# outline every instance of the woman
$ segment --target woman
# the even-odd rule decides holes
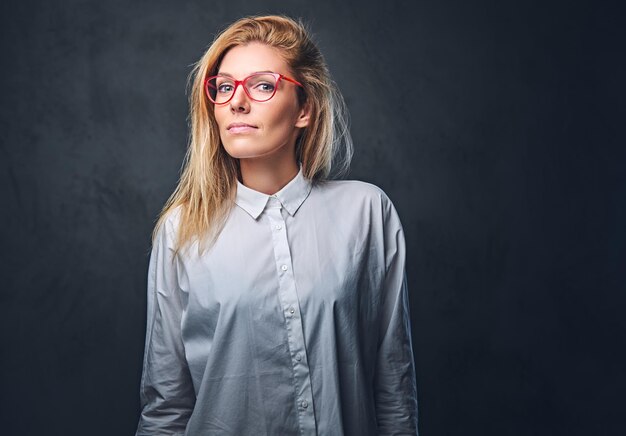
[[[346,168],[351,156],[351,144],[340,94],[334,88],[322,56],[301,24],[279,15],[241,19],[220,34],[195,67],[190,99],[192,132],[186,161],[179,185],[166,204],[155,229],[148,279],[148,319],[141,391],[142,411],[136,435],[316,435],[417,434],[417,403],[405,273],[405,247],[401,223],[389,198],[377,186],[357,181],[328,180],[334,167]]]

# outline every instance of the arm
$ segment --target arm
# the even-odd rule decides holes
[[[176,264],[173,258],[173,230],[170,220],[166,220],[158,232],[153,245],[148,272],[147,321],[146,337],[143,368],[140,391],[141,413],[136,435],[182,435],[184,431],[195,402],[195,396],[184,353],[184,349],[180,329],[182,307],[177,284]]]
[[[381,320],[379,332],[378,349],[374,386],[377,421],[380,435],[417,435],[417,399],[416,380],[412,347],[408,293],[405,269],[405,243],[403,230],[395,208],[389,199],[383,194],[385,270],[385,276],[381,299]]]

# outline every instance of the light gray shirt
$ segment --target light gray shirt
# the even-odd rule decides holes
[[[329,181],[313,184],[299,174],[275,195],[266,195],[238,183],[236,202],[216,243],[200,256],[195,245],[174,258],[172,254],[179,217],[176,209],[159,230],[151,254],[148,278],[148,305],[146,343],[140,392],[142,411],[136,435],[417,435],[417,398],[405,266],[405,244],[402,226],[393,204],[378,186],[358,181]]]

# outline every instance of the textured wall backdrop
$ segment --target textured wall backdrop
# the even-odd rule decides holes
[[[626,191],[624,140],[617,137],[623,123],[624,29],[617,10],[598,3],[513,1],[242,1],[26,1],[2,1],[0,23],[2,63],[0,88],[1,306],[0,428],[5,435],[132,435],[138,418],[138,393],[145,327],[145,286],[151,231],[155,217],[177,181],[187,139],[186,77],[217,31],[235,19],[247,14],[282,13],[307,19],[350,108],[356,153],[350,177],[376,183],[394,200],[405,227],[420,407],[420,428],[422,435],[587,435],[620,433],[626,383],[625,285]]]

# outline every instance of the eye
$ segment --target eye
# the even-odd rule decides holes
[[[272,93],[275,89],[275,85],[271,83],[267,82],[262,82],[255,85],[254,89],[260,92],[268,93]]]
[[[221,93],[228,93],[232,92],[233,88],[232,84],[230,83],[225,83],[221,84],[218,84],[217,89],[218,92]]]

